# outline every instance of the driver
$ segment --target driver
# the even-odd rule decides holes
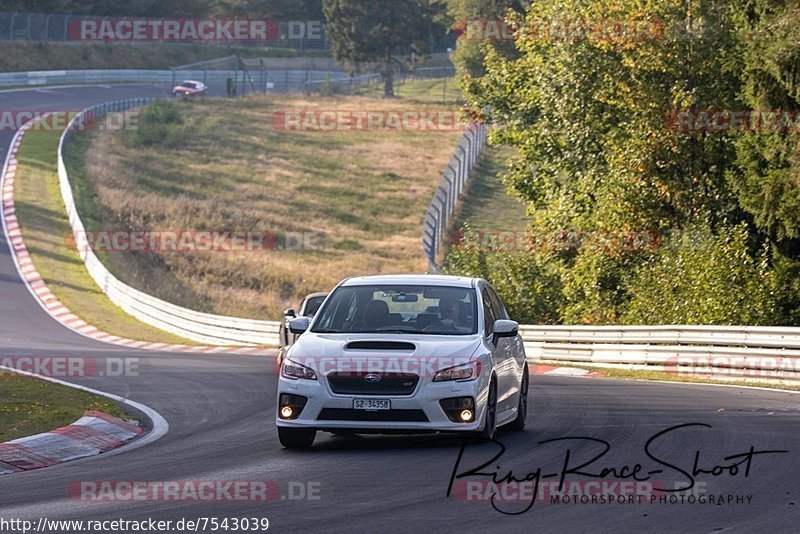
[[[439,305],[439,309],[442,325],[462,326],[460,319],[460,306],[458,300],[449,298],[440,299]]]

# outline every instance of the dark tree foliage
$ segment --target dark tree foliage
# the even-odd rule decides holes
[[[187,18],[214,16],[241,17],[245,16],[273,18],[283,20],[318,20],[322,19],[321,0],[93,0],[1,0],[0,11],[72,14],[83,14],[103,16],[174,17]]]
[[[440,2],[428,0],[323,0],[323,11],[326,22],[326,32],[335,58],[348,64],[355,71],[360,65],[372,63],[380,64],[384,79],[384,97],[394,97],[393,81],[395,69],[402,65],[399,57],[410,52],[423,55],[430,49],[430,43],[436,34],[442,32],[440,22],[444,7]]]
[[[526,261],[494,261],[480,257],[481,252],[458,251],[449,257],[450,272],[465,272],[524,284],[504,297],[525,294],[545,299],[547,306],[525,306],[524,320],[548,322],[555,316],[565,323],[639,323],[796,324],[800,321],[800,112],[800,6],[791,0],[537,0],[526,10],[512,56],[490,45],[480,48],[485,74],[473,76],[468,65],[460,65],[470,115],[495,124],[492,141],[517,147],[519,153],[508,165],[503,179],[513,193],[527,204],[534,231],[579,231],[595,236],[615,236],[638,230],[655,231],[660,237],[658,247],[631,250],[614,246],[579,246],[560,252],[526,251]],[[748,124],[717,128],[707,119],[711,111],[778,112],[781,128]]]

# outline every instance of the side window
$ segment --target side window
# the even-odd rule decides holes
[[[496,317],[494,310],[492,309],[491,298],[490,294],[485,287],[482,291],[482,299],[484,315],[485,327],[485,335],[488,336],[493,333],[493,327]]]
[[[491,298],[491,303],[493,310],[497,319],[509,319],[510,317],[506,309],[501,300],[493,288],[489,287],[489,291]]]

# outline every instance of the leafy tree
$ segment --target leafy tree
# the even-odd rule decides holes
[[[785,128],[756,127],[756,131],[741,136],[738,146],[738,168],[728,175],[731,185],[736,192],[741,206],[754,217],[756,224],[778,242],[794,259],[800,259],[800,152],[800,66],[800,43],[797,39],[797,28],[800,23],[800,12],[796,3],[779,0],[755,0],[748,3],[744,16],[744,26],[748,36],[746,54],[744,97],[750,108],[759,112],[787,112],[775,122],[784,121]]]
[[[710,258],[701,262],[702,252],[683,259],[695,266],[683,270],[668,258],[673,249],[625,253],[609,248],[580,247],[550,256],[544,265],[534,250],[527,261],[546,268],[528,272],[527,287],[540,287],[543,273],[558,273],[558,317],[567,323],[676,320],[708,322],[797,320],[797,297],[775,288],[789,285],[799,269],[748,222],[760,211],[786,224],[794,196],[785,183],[776,189],[754,187],[765,183],[762,176],[735,184],[729,172],[745,161],[760,171],[795,161],[795,145],[762,145],[743,160],[743,148],[759,140],[759,136],[743,137],[739,131],[716,131],[703,121],[680,122],[678,112],[724,109],[741,110],[756,92],[753,79],[763,80],[777,98],[796,94],[795,55],[779,70],[766,61],[745,57],[746,49],[757,58],[758,44],[742,23],[751,3],[741,0],[720,4],[707,0],[545,0],[532,3],[519,27],[514,57],[487,46],[485,75],[479,77],[464,73],[464,85],[471,116],[497,125],[491,141],[515,146],[519,150],[502,179],[528,204],[534,230],[582,230],[588,232],[629,232],[646,229],[659,232],[667,242],[697,238]],[[689,278],[680,287],[684,317],[671,312],[666,287],[678,272]],[[772,71],[772,75],[744,76],[746,62]],[[766,206],[758,203],[768,191],[780,198],[779,204]],[[726,274],[748,282],[740,287],[725,283]],[[769,49],[774,63],[784,63],[776,48]],[[741,199],[747,191],[757,210]],[[461,251],[460,265],[472,262]],[[720,306],[748,307],[723,312]],[[713,293],[721,305],[706,303]],[[646,293],[645,280],[654,287]],[[760,228],[768,227],[756,217]]]
[[[398,57],[408,50],[423,56],[429,48],[430,40],[438,27],[435,21],[442,8],[440,3],[427,0],[323,0],[323,11],[326,21],[326,31],[335,58],[350,65],[353,70],[366,63],[377,63],[381,65],[384,82],[384,97],[394,97],[393,85],[395,68],[401,64]]]
[[[452,59],[458,70],[475,76],[479,76],[485,73],[485,48],[490,47],[509,57],[514,56],[514,46],[512,42],[502,40],[482,38],[485,31],[481,31],[478,35],[471,35],[467,30],[468,25],[477,23],[482,30],[488,30],[488,25],[505,18],[509,11],[522,14],[529,3],[529,0],[447,0],[448,13],[453,20],[453,29],[461,33],[455,50],[452,55]]]
[[[447,255],[443,270],[447,273],[486,278],[501,294],[511,316],[515,320],[523,323],[556,324],[560,322],[561,286],[559,274],[547,254],[536,255],[518,251],[490,251],[482,250],[478,247],[462,246],[454,246]],[[465,232],[469,232],[469,227],[465,227]]]
[[[639,268],[629,287],[632,298],[623,317],[623,322],[632,323],[699,324],[736,324],[759,325],[781,324],[787,320],[781,313],[781,278],[769,265],[769,245],[754,254],[749,245],[749,231],[743,223],[716,236],[701,226],[673,236],[658,254]]]

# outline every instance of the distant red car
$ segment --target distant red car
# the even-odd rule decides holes
[[[196,96],[205,96],[207,93],[207,87],[203,82],[188,80],[182,82],[174,87],[172,90],[172,96],[183,96],[187,97]]]

